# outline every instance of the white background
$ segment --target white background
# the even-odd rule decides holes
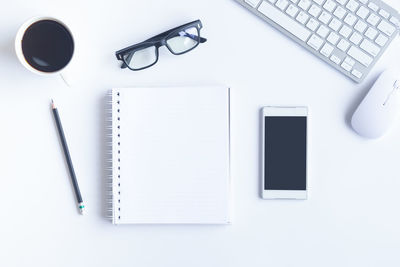
[[[0,180],[1,219],[0,224],[0,266],[265,266],[399,266],[400,230],[400,139],[400,127],[395,128],[382,140],[368,141],[360,138],[349,128],[348,121],[351,114],[381,72],[389,65],[400,65],[400,41],[396,41],[363,84],[357,85],[340,74],[231,0],[211,0],[189,1],[179,0],[115,1],[31,1],[13,0],[2,3],[0,11]],[[143,86],[202,85],[208,84],[229,85],[232,89],[232,175],[234,187],[234,220],[231,226],[114,226],[103,217],[104,110],[103,101],[107,90],[113,87]],[[260,151],[260,108],[265,105],[308,105],[310,110],[309,200],[304,201],[268,201],[259,199]],[[15,33],[24,21],[35,15],[52,15],[65,20],[75,34],[77,49],[74,65],[67,74],[73,86],[68,89],[59,77],[41,77],[30,73],[18,62],[13,49]],[[145,71],[135,72],[120,69],[114,54],[116,50],[146,39],[162,31],[199,18],[204,25],[202,33],[209,41],[186,55],[173,56],[163,48],[157,65]],[[78,214],[69,177],[50,108],[50,97],[57,101],[88,213],[85,217]]]

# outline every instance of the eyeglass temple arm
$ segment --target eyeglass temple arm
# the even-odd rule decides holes
[[[208,40],[206,38],[200,37],[200,43],[204,43]],[[195,36],[188,36],[192,39],[195,40],[194,37]]]
[[[123,59],[123,62],[121,66],[122,70],[123,69],[128,67],[126,63],[124,62],[128,62],[128,64],[131,60],[133,56],[133,53],[130,53],[124,61]]]
[[[196,22],[197,24],[198,22],[200,26],[198,27],[201,28],[202,26],[200,20],[195,20],[197,21],[188,22],[190,23],[184,24],[179,26],[166,31],[159,34],[150,38],[151,39],[145,40],[148,41],[152,41],[154,39],[160,39],[162,37],[166,36],[172,32],[178,30],[176,29],[185,28],[187,26]]]
[[[206,38],[200,37],[200,43],[204,43],[208,40]],[[192,39],[194,38],[192,37],[191,37]]]
[[[171,33],[171,32],[176,31],[176,30],[181,28],[185,28],[189,25],[193,24],[194,23],[198,23],[199,26],[198,27],[199,31],[202,27],[202,25],[200,20],[197,20],[174,28],[166,31],[155,36],[143,42],[148,42],[157,40],[163,37],[165,37]],[[206,38],[200,37],[200,43],[203,43],[207,41],[207,39]]]
[[[168,31],[167,31],[163,33],[157,35],[151,38],[144,41],[145,42],[149,42],[157,40],[163,37],[168,35],[168,34],[177,29],[173,29]],[[185,31],[185,36],[189,37],[194,40],[197,40],[197,36],[190,34],[186,32]],[[200,43],[203,43],[207,41],[207,39],[202,37],[200,37]]]

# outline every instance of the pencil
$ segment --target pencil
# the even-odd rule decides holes
[[[63,129],[57,108],[53,100],[51,100],[51,106],[59,135],[60,137],[64,153],[67,163],[74,190],[79,210],[81,214],[84,214],[84,209],[85,207],[82,198],[78,183],[76,177],[71,158],[67,144]]]

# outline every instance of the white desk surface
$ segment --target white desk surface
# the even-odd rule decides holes
[[[0,144],[1,176],[0,266],[276,266],[399,266],[400,230],[400,125],[379,141],[367,141],[359,137],[349,128],[348,121],[350,115],[377,77],[387,66],[400,64],[400,38],[395,42],[364,83],[357,85],[340,74],[231,0],[208,1],[160,0],[134,1],[31,1],[13,0],[0,9]],[[187,85],[200,85],[223,84],[232,87],[232,175],[234,187],[234,220],[231,226],[114,226],[103,217],[103,123],[104,119],[103,100],[107,90],[113,87]],[[265,105],[306,105],[310,107],[309,199],[305,201],[268,201],[259,199],[260,157],[260,108]],[[52,15],[64,19],[75,33],[77,50],[74,66],[67,74],[74,85],[67,88],[59,77],[40,77],[29,72],[18,62],[13,49],[14,37],[20,24],[34,15]],[[198,18],[204,23],[202,33],[209,41],[186,55],[174,56],[162,48],[158,65],[140,73],[121,69],[114,55],[116,50],[146,39],[163,31]],[[70,181],[49,105],[50,97],[57,101],[88,213],[85,217],[78,215]]]

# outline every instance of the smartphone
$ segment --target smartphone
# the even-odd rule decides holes
[[[264,107],[262,110],[262,157],[262,198],[267,199],[307,199],[307,139],[308,107]]]

